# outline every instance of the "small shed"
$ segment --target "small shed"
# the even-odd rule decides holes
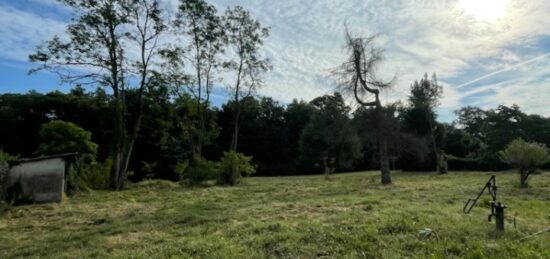
[[[66,176],[78,155],[77,153],[64,154],[27,159],[23,159],[16,161],[9,171],[7,182],[7,189],[8,199],[18,202],[29,203],[38,203],[61,202],[63,194],[66,188]]]

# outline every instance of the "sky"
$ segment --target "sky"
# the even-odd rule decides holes
[[[264,87],[259,90],[259,94],[272,97],[282,103],[287,103],[294,99],[310,100],[318,96],[333,92],[337,83],[330,72],[346,59],[344,24],[356,35],[377,35],[377,46],[384,49],[384,61],[377,70],[381,78],[396,78],[393,88],[383,93],[382,99],[386,102],[406,100],[411,83],[425,74],[436,73],[445,91],[438,112],[440,120],[453,121],[453,111],[468,105],[478,106],[487,109],[503,105],[518,104],[525,112],[550,116],[550,14],[550,1],[544,0],[312,0],[210,0],[221,12],[230,6],[240,5],[249,10],[263,25],[271,27],[271,36],[266,40],[263,52],[272,62],[273,70],[266,75]],[[67,91],[72,86],[61,84],[56,76],[47,72],[28,75],[28,71],[37,65],[28,62],[28,57],[40,43],[64,33],[72,13],[54,0],[0,0],[0,88],[0,92],[26,92],[33,89],[43,93],[54,90]],[[224,102],[226,94],[221,86],[232,82],[220,82],[220,89],[216,91],[217,102]],[[178,0],[162,0],[164,6],[172,13],[177,6]]]

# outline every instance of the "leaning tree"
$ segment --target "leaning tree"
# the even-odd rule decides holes
[[[338,78],[340,82],[339,87],[342,92],[351,95],[359,105],[366,108],[370,107],[374,107],[376,112],[376,133],[378,141],[378,145],[382,184],[392,184],[388,150],[388,136],[384,135],[385,116],[380,99],[380,92],[391,87],[393,80],[386,82],[379,79],[376,74],[376,67],[382,59],[382,49],[376,47],[374,43],[376,36],[362,37],[353,36],[346,27],[346,48],[349,55],[346,61],[337,68],[334,73]]]

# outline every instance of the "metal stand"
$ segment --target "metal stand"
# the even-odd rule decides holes
[[[491,222],[493,216],[495,217],[496,223],[496,227],[497,231],[505,231],[505,213],[504,213],[506,206],[500,202],[497,202],[497,195],[496,176],[493,175],[485,185],[484,187],[475,199],[469,199],[463,209],[464,214],[469,214],[479,199],[486,191],[492,196],[491,207],[491,213],[488,217],[488,221]]]

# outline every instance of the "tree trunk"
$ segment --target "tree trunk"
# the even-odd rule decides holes
[[[436,172],[440,172],[441,168],[439,167],[441,166],[440,162],[440,158],[438,152],[434,134],[433,125],[428,108],[424,108],[426,119],[428,123],[430,138],[430,140],[432,144],[432,151],[434,154],[434,159],[436,166]]]
[[[390,184],[392,183],[390,167],[389,159],[388,155],[387,142],[384,138],[380,138],[380,161],[381,179],[381,183],[385,185]]]
[[[121,187],[120,179],[122,174],[124,158],[124,148],[126,140],[126,131],[124,119],[124,113],[123,104],[119,97],[115,99],[115,106],[114,111],[115,113],[113,117],[114,121],[113,142],[113,149],[111,153],[111,157],[113,164],[111,170],[110,185],[112,189],[119,190]]]
[[[240,98],[239,94],[241,83],[241,79],[243,68],[243,58],[241,57],[240,59],[238,71],[237,76],[237,81],[235,85],[235,94],[234,98],[235,104],[234,114],[235,112],[234,121],[234,130],[230,150],[236,153],[238,144],[239,128],[241,108],[241,106],[239,98]]]
[[[240,109],[241,108],[237,107],[236,106],[235,111],[234,128],[233,133],[230,150],[234,152],[237,152],[238,142],[239,131]]]
[[[384,131],[383,126],[384,116],[381,104],[377,97],[376,112],[377,119],[378,125],[378,133],[377,133],[379,141],[379,153],[380,159],[381,181],[382,184],[387,185],[392,183],[390,165],[388,150],[388,143]]]
[[[127,174],[129,167],[129,165],[133,151],[134,146],[136,141],[139,134],[139,131],[141,127],[141,124],[143,116],[143,107],[140,107],[140,110],[134,126],[130,141],[128,145],[125,149],[125,154],[124,152],[123,160],[121,165],[122,167],[119,176],[119,188],[117,189],[121,189],[125,188],[125,186],[128,174]]]
[[[527,188],[528,186],[528,182],[527,182],[529,175],[530,175],[528,171],[524,170],[520,170],[520,187],[523,188]]]

